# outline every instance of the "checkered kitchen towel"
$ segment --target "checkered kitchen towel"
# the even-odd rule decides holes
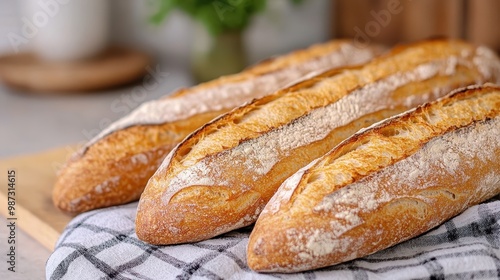
[[[188,279],[327,279],[500,279],[500,202],[498,198],[474,207],[426,234],[367,257],[323,269],[296,274],[259,274],[250,270],[246,264],[245,252],[250,228],[235,231],[213,239],[197,243],[171,246],[153,246],[144,243],[137,238],[134,231],[134,222],[137,203],[89,212],[76,217],[68,226],[58,242],[55,250],[47,262],[46,271],[48,279]]]

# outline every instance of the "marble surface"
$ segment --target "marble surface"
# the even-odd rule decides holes
[[[192,82],[186,71],[178,68],[156,65],[153,72],[162,72],[157,77],[157,87],[150,86],[149,90],[141,91],[142,81],[117,89],[87,94],[61,94],[57,96],[34,94],[8,88],[0,84],[0,158],[12,157],[17,155],[35,153],[69,144],[82,143],[100,131],[102,127],[128,113],[142,102],[158,98],[178,88],[189,86]],[[0,255],[1,253],[0,279],[45,279],[45,263],[51,252],[45,248],[21,230],[17,229],[16,235],[17,251],[17,272],[13,273],[7,270],[6,257],[7,243],[7,232],[4,228],[7,220],[0,216],[3,223],[0,232]]]

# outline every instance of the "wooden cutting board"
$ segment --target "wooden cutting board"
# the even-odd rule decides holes
[[[72,217],[59,211],[52,203],[51,196],[51,192],[55,181],[56,171],[61,165],[65,163],[67,158],[75,149],[75,147],[64,147],[36,154],[16,157],[4,159],[0,159],[0,180],[4,181],[3,186],[0,190],[0,214],[8,218],[7,199],[7,192],[8,170],[15,170],[16,176],[15,196],[16,202],[15,209],[16,225],[27,233],[47,248],[52,251],[61,233]]]

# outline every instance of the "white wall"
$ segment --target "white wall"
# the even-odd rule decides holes
[[[10,44],[7,36],[10,32],[14,32],[19,33],[20,29],[21,21],[21,14],[19,10],[19,6],[18,1],[14,0],[2,0],[0,3],[0,53],[12,52],[12,48]]]

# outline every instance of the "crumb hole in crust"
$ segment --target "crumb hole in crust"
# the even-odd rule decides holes
[[[407,211],[412,211],[419,220],[423,220],[429,215],[428,210],[427,204],[420,200],[413,198],[402,198],[394,201],[389,204],[388,207],[393,210],[399,212],[403,212],[400,210],[405,209],[409,210]]]
[[[381,130],[380,129],[380,134],[385,137],[391,137],[396,136],[400,134],[400,130],[391,127],[387,127]]]
[[[219,129],[222,125],[218,125],[216,128],[212,128],[208,131],[203,134],[203,137],[206,137],[218,131]]]
[[[182,148],[177,151],[177,156],[181,159],[185,158],[189,153],[192,149],[192,146],[186,147],[183,146]]]
[[[447,102],[442,106],[445,107],[449,107],[454,105],[454,102]]]
[[[438,189],[425,190],[419,193],[422,195],[428,197],[434,197],[439,196],[441,195],[446,197],[451,200],[455,200],[457,199],[457,195],[453,192],[447,189],[442,189],[438,188]]]
[[[316,173],[312,174],[308,177],[307,184],[310,184],[316,181],[321,180],[324,178],[323,174],[321,173],[317,174],[319,173]]]
[[[456,194],[450,191],[446,190],[445,189],[444,194],[450,198],[452,200],[456,200]]]
[[[234,117],[231,122],[232,122],[232,123],[237,125],[237,124],[241,123],[242,117],[243,116],[237,116],[239,117]]]

